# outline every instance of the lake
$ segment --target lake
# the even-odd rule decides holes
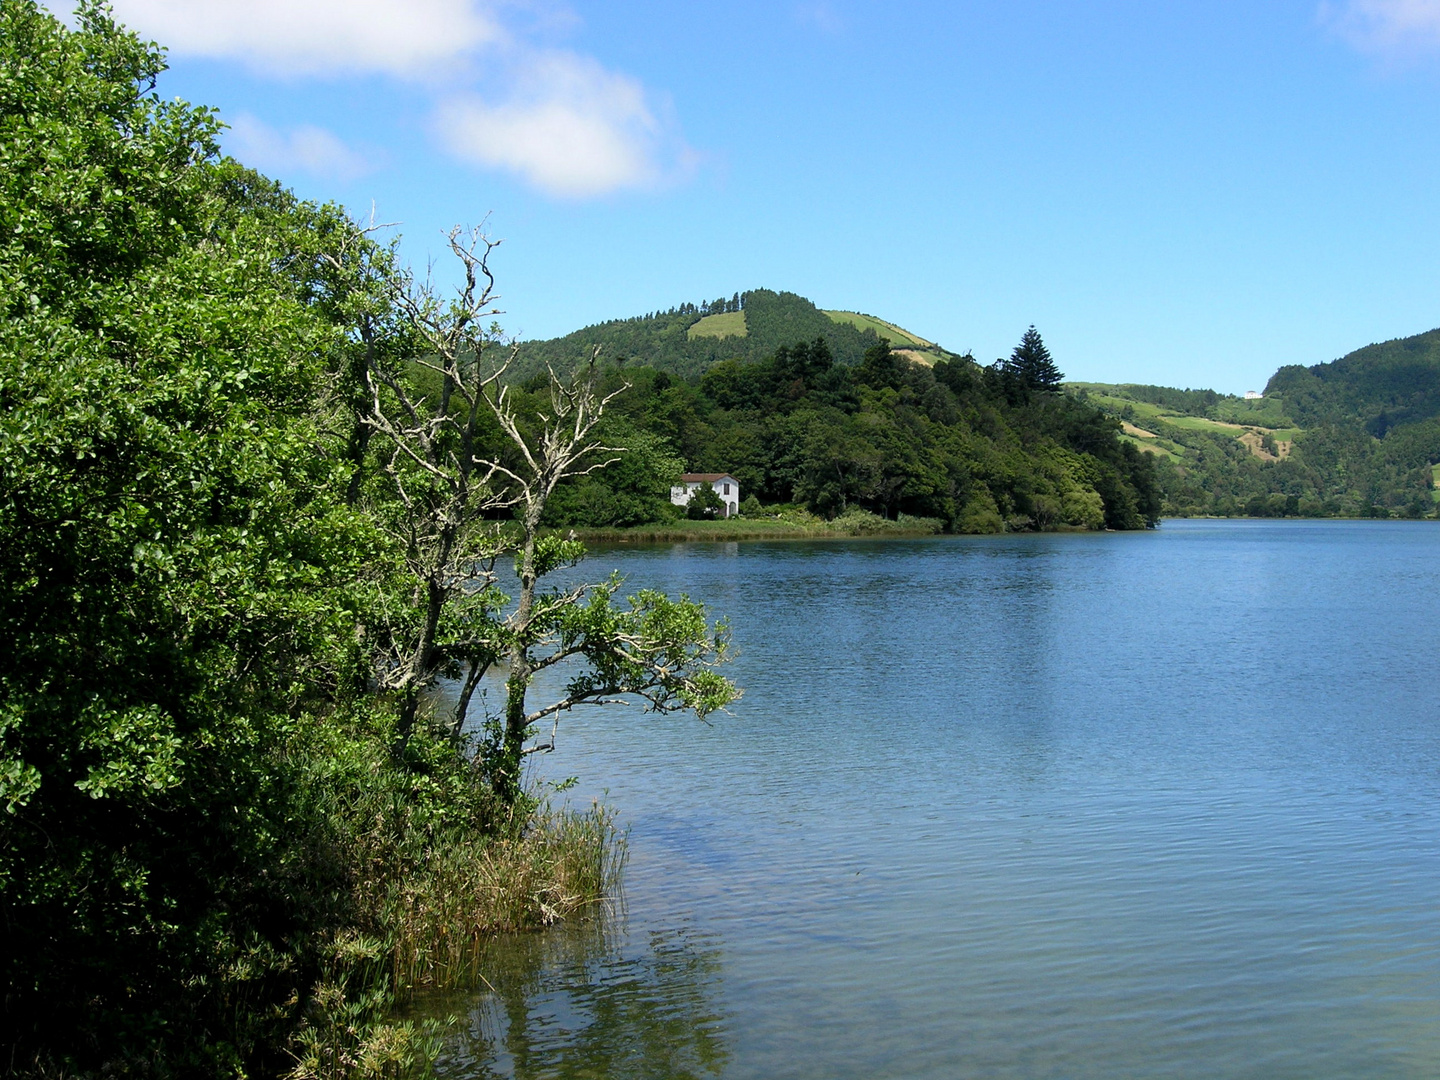
[[[732,620],[744,699],[712,724],[615,708],[583,710],[561,721],[556,752],[534,761],[540,778],[580,777],[572,801],[602,796],[632,829],[623,909],[606,922],[496,941],[488,953],[484,992],[425,1003],[434,1014],[458,1014],[439,1068],[443,1077],[1015,1078],[1216,1077],[1440,1077],[1440,617],[1440,526],[1421,522],[1167,521],[1154,533],[658,546],[598,549],[584,567],[597,577],[618,566],[631,585],[688,593]]]

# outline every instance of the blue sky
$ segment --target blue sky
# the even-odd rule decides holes
[[[526,338],[557,335],[596,321],[763,287],[793,290],[827,307],[869,311],[985,362],[1005,354],[1034,322],[1069,378],[1258,390],[1279,364],[1325,362],[1362,345],[1440,326],[1440,0],[983,1],[946,3],[736,1],[725,5],[569,0],[114,0],[118,18],[171,49],[161,93],[220,108],[231,153],[309,196],[402,223],[405,253],[419,265],[441,253],[447,227],[483,221],[504,243],[496,257],[507,329]]]

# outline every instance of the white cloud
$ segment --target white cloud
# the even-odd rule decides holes
[[[1344,0],[1338,3],[1321,3],[1320,19],[1356,47],[1368,52],[1394,58],[1405,58],[1440,50],[1440,0]]]
[[[178,54],[244,61],[263,70],[292,75],[376,72],[405,76],[422,76],[502,37],[498,23],[469,0],[113,0],[114,13],[127,27],[161,42]]]
[[[671,151],[667,129],[650,105],[639,81],[610,71],[589,58],[551,51],[533,56],[519,69],[517,89],[508,99],[493,103],[473,94],[451,99],[441,105],[434,122],[440,139],[455,156],[482,166],[510,170],[550,194],[566,198],[591,197],[621,189],[650,187],[665,179],[664,157]]]
[[[242,113],[231,122],[230,130],[223,141],[229,154],[252,168],[279,174],[301,171],[318,177],[343,181],[354,180],[372,171],[372,163],[362,154],[352,149],[330,131],[304,124],[287,132],[276,130],[252,115]]]
[[[835,35],[841,33],[845,27],[845,20],[827,0],[810,0],[799,4],[794,9],[795,18],[803,25],[808,25],[828,35]]]
[[[442,147],[453,156],[482,168],[508,170],[555,197],[582,198],[653,185],[684,172],[694,156],[678,137],[675,124],[636,78],[608,70],[592,58],[535,46],[530,40],[574,28],[577,19],[569,7],[546,0],[112,0],[117,18],[135,31],[159,41],[177,55],[240,61],[267,75],[338,78],[380,74],[419,86],[434,97],[433,128]],[[240,117],[226,142],[236,157],[252,165],[281,172],[293,169],[344,179],[370,171],[365,159],[322,128],[299,127],[284,135],[252,117]]]

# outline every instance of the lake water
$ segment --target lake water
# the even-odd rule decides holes
[[[877,542],[699,544],[597,550],[587,569],[621,568],[632,585],[687,592],[733,620],[743,701],[712,725],[607,707],[564,719],[556,752],[537,761],[541,776],[581,778],[572,798],[603,795],[631,828],[624,910],[608,923],[496,941],[485,969],[493,990],[430,1005],[461,1016],[440,1066],[443,1077],[1017,1078],[1440,1077],[1440,617],[1440,526],[1425,523],[1170,521],[1154,533],[956,538]]]

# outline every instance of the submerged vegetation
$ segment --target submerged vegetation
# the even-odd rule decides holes
[[[581,544],[541,534],[540,520],[558,483],[583,478],[615,456],[595,434],[609,401],[589,374],[524,390],[500,384],[508,355],[489,328],[489,241],[455,234],[465,285],[453,298],[436,295],[336,206],[308,204],[218,153],[215,114],[154,93],[162,55],[115,25],[102,4],[82,4],[73,31],[29,0],[0,0],[0,869],[4,989],[0,1042],[6,1072],[73,1075],[315,1076],[398,1075],[425,1058],[425,1031],[390,1018],[393,1004],[416,986],[464,982],[485,934],[586,913],[613,890],[623,846],[606,812],[550,812],[522,775],[531,729],[582,703],[628,698],[660,711],[719,709],[738,692],[718,672],[729,637],[696,603],[644,591],[625,599],[618,579],[575,583]],[[570,678],[555,701],[534,702],[531,675],[552,666]],[[503,674],[494,711],[476,687]]]

